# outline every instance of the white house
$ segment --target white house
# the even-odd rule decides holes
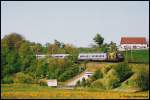
[[[128,49],[126,50],[133,49],[145,49],[149,46],[148,45],[145,37],[122,37],[121,40],[120,45],[120,49],[124,49],[124,50]]]
[[[47,80],[48,87],[49,86],[57,86],[57,79],[50,79],[52,80]]]

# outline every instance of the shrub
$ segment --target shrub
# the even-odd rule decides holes
[[[76,83],[76,86],[80,86],[81,84],[80,80],[79,79]]]
[[[100,69],[98,69],[98,71],[97,69],[91,77],[92,77],[92,79],[96,80],[103,77],[103,75]]]
[[[117,75],[117,72],[113,69],[111,69],[107,75],[103,80],[104,84],[106,89],[112,89],[118,87],[120,84],[120,80]]]
[[[128,85],[136,87],[141,89],[142,90],[148,90],[149,88],[149,72],[147,71],[142,71],[135,73],[132,77],[132,78],[128,80]]]
[[[79,67],[75,66],[67,70],[58,77],[59,82],[60,81],[64,81],[69,79],[73,77],[78,74],[79,70]]]
[[[2,80],[2,83],[6,84],[13,83],[13,79],[12,76],[7,76],[9,75],[5,76]]]
[[[112,68],[111,64],[110,66],[103,67],[102,70],[103,74],[107,74],[107,72]]]
[[[86,82],[86,86],[89,87],[90,87],[92,81],[90,80],[92,79],[87,79]]]
[[[26,74],[25,78],[24,83],[34,83],[34,81],[33,77],[27,74]]]
[[[25,74],[23,72],[19,72],[15,74],[14,81],[16,83],[24,83],[25,78]]]
[[[46,79],[41,79],[37,82],[41,85],[39,86],[48,86],[47,81]]]
[[[85,87],[86,85],[86,81],[84,77],[83,77],[81,82],[81,86]]]
[[[93,82],[92,83],[90,87],[94,88],[105,89],[105,86],[103,84],[102,79],[99,79]]]
[[[116,73],[118,77],[120,80],[121,83],[123,81],[130,77],[133,73],[127,62],[122,62],[124,63],[120,63],[113,67],[113,69],[118,73]]]
[[[16,83],[33,83],[34,81],[33,77],[27,74],[24,74],[23,72],[19,72],[15,74],[14,81]]]
[[[69,71],[65,71],[61,76],[59,76],[58,80],[63,81],[64,81],[68,79],[72,76],[73,71],[71,70],[67,70]]]

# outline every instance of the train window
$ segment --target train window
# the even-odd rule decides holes
[[[80,57],[84,57],[82,54]]]

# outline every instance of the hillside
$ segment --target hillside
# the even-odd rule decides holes
[[[116,90],[119,91],[139,91],[143,90],[141,89],[140,85],[142,85],[145,87],[141,87],[144,88],[148,85],[149,87],[149,82],[148,84],[143,82],[145,81],[146,83],[146,80],[147,80],[149,76],[148,77],[149,71],[149,64],[136,64],[130,63],[129,66],[131,68],[132,72],[132,74],[131,74],[123,79],[123,81],[119,82],[120,86],[119,84],[116,88],[112,88],[115,92]],[[112,80],[112,83],[114,79],[115,81],[115,76],[116,78],[114,71],[113,73],[114,69],[114,67],[118,64],[116,63],[108,63],[100,62],[102,63],[95,62],[93,63],[87,63],[86,67],[87,67],[85,71],[88,71],[93,72],[99,69],[103,72],[103,78],[101,79],[96,80],[97,83],[100,84],[102,83],[105,84],[105,81],[110,80]],[[144,80],[144,81],[141,82],[139,86],[138,84],[138,80]],[[70,82],[75,80],[76,78],[77,80],[77,78],[74,77]],[[78,77],[79,79],[79,76],[82,76],[80,75],[78,75]],[[100,89],[101,87],[102,86],[98,87]],[[144,76],[140,76],[142,75],[144,74]],[[109,70],[106,72],[104,71]],[[135,82],[136,80],[137,82],[137,83]],[[124,70],[123,68],[122,70]]]

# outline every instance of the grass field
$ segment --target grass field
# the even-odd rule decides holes
[[[37,99],[37,98],[42,99],[107,99],[111,98],[120,99],[130,99],[134,98],[139,99],[148,99],[149,97],[149,91],[139,92],[132,93],[128,92],[124,92],[108,91],[93,90],[89,89],[76,89],[72,90],[58,89],[44,86],[40,86],[36,84],[31,85],[25,84],[1,84],[1,98],[4,99]]]
[[[123,52],[125,56],[128,60],[130,62],[143,63],[149,63],[149,50],[131,50],[133,51],[129,51],[125,52],[126,51]]]

